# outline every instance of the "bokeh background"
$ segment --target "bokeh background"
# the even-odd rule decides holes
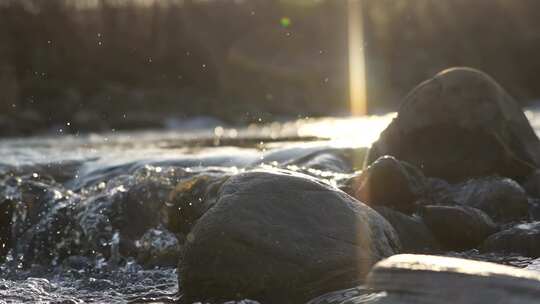
[[[176,122],[195,117],[217,120],[232,124],[348,114],[347,0],[205,0],[0,0],[0,136],[18,136],[42,134],[61,128],[67,133],[170,127]],[[362,0],[370,114],[396,110],[402,96],[416,84],[440,70],[452,66],[472,66],[483,70],[494,76],[525,106],[540,97],[540,0]]]

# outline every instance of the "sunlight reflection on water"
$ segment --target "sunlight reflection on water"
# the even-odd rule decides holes
[[[327,138],[331,139],[331,145],[338,148],[345,147],[369,147],[373,142],[377,140],[380,134],[398,113],[389,113],[389,114],[378,116],[369,116],[349,118],[332,118],[320,119],[300,125],[298,132],[298,136],[314,136]]]

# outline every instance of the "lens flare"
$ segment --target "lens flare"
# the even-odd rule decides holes
[[[348,0],[348,31],[349,65],[349,94],[351,114],[355,116],[363,115],[367,115],[367,99],[366,76],[364,41],[363,16],[361,0]]]

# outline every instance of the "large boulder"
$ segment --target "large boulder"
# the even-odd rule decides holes
[[[477,70],[466,68],[453,68],[440,73],[416,87],[405,99],[400,107],[398,115],[382,134],[377,142],[373,144],[367,161],[368,165],[383,155],[390,155],[421,168],[427,176],[439,177],[452,181],[458,181],[471,177],[491,175],[498,175],[521,179],[528,175],[540,165],[540,143],[523,112],[513,98],[509,96],[501,86],[489,76]]]
[[[248,298],[267,303],[301,303],[326,292],[352,287],[361,283],[374,263],[399,251],[399,240],[390,224],[373,210],[339,190],[307,176],[283,171],[270,172],[264,171],[254,171],[237,175],[228,179],[219,190],[217,203],[201,217],[188,235],[184,253],[179,266],[179,280],[188,301],[225,300]]]

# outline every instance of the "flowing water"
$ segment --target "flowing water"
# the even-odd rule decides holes
[[[336,184],[361,165],[361,156],[395,115],[356,118],[304,119],[292,122],[255,125],[241,128],[213,127],[195,129],[187,127],[168,131],[120,132],[74,136],[60,134],[37,138],[0,140],[0,303],[124,303],[132,301],[142,302],[157,298],[163,301],[174,300],[179,289],[175,267],[182,244],[173,233],[167,230],[163,213],[169,203],[169,195],[180,184],[191,184],[199,178],[212,179],[260,166],[278,167],[302,171]],[[514,257],[481,256],[472,251],[453,255],[491,260],[523,267],[539,268],[529,259]],[[360,156],[353,160],[349,168],[331,159],[324,170],[316,165],[327,160],[312,161],[314,155],[329,152]],[[536,130],[540,130],[540,121],[537,110],[530,110],[526,113]]]

